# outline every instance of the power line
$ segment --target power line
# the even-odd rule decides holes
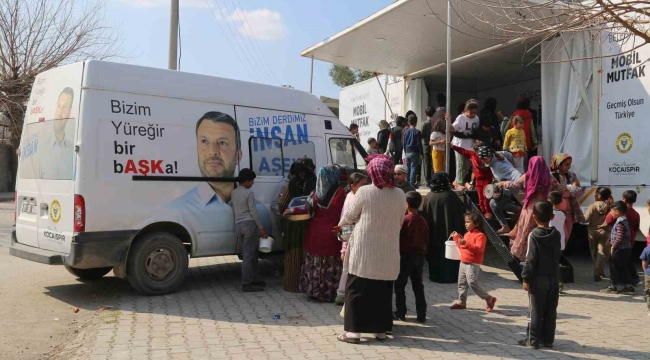
[[[255,62],[259,65],[259,69],[265,74],[270,83],[276,82],[269,74],[264,68],[264,62],[262,58],[257,54],[253,45],[242,36],[243,41],[242,41],[245,45],[246,49],[250,51],[251,56]],[[230,1],[233,6],[233,10],[231,18],[237,17],[242,25],[244,30],[244,34],[248,37],[248,32],[244,23],[233,1]],[[229,10],[224,0],[224,6],[229,13],[230,9]],[[241,36],[241,30],[240,33]]]
[[[248,74],[251,80],[255,79],[257,77],[252,75],[251,70],[245,65],[240,56],[233,45],[232,44],[230,40],[222,26],[221,23],[215,14],[212,6],[209,1],[210,0],[205,0],[205,1],[209,8],[212,15],[220,29],[227,41],[232,51],[237,57],[239,61],[242,65]]]
[[[240,0],[236,0],[242,10],[245,22],[247,26],[246,28],[250,30],[250,37],[252,40],[251,42],[256,46],[259,54],[264,64],[273,78],[277,84],[280,84],[274,72],[264,57],[263,53],[264,54],[254,33],[254,31],[248,19],[245,11],[243,11],[243,7]],[[233,5],[234,7],[234,2]]]
[[[226,8],[226,12],[224,12],[220,4],[217,0],[215,0],[215,3],[219,9],[223,17],[226,22],[226,26],[229,30],[231,34],[242,53],[242,54],[250,66],[254,71],[257,77],[258,76],[259,78],[259,75],[256,68],[251,61],[247,53],[243,48],[240,42],[230,24],[227,17],[227,6]]]

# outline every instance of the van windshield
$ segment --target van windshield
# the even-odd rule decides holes
[[[75,155],[74,150],[75,122],[73,118],[60,119],[27,124],[24,129],[20,149],[20,165],[19,178],[26,179],[73,180]]]

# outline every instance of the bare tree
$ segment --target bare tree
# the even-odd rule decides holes
[[[650,42],[650,31],[648,27],[650,23],[650,0],[590,0],[586,1],[576,0],[452,0],[452,8],[458,20],[451,27],[468,35],[489,40],[495,40],[505,42],[519,40],[530,42],[532,49],[541,45],[544,41],[562,34],[575,34],[587,31],[592,33],[592,42],[604,40],[603,34],[614,35],[617,41],[624,43],[631,41],[622,53],[631,52]],[[433,14],[443,21],[433,10]],[[463,3],[470,5],[463,7]]]
[[[66,64],[88,59],[105,59],[119,55],[119,45],[116,33],[105,22],[103,1],[94,2],[82,1],[82,6],[77,6],[74,0],[0,0],[0,122],[5,124],[10,133],[10,143],[14,149],[18,147],[27,104],[35,77],[42,72]]]

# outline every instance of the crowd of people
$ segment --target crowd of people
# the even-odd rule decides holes
[[[371,333],[379,342],[392,332],[393,321],[406,321],[407,310],[405,288],[410,278],[415,298],[416,321],[426,322],[427,305],[423,285],[423,274],[426,262],[430,282],[458,283],[458,299],[451,304],[451,309],[466,310],[469,287],[484,301],[486,312],[492,312],[498,299],[489,294],[478,281],[487,241],[481,216],[497,219],[501,227],[498,232],[510,238],[510,251],[523,265],[523,287],[530,295],[530,323],[527,337],[519,344],[535,348],[553,346],[558,298],[563,286],[559,261],[575,223],[589,223],[589,242],[594,265],[594,281],[602,281],[605,264],[609,263],[610,285],[602,291],[610,293],[634,293],[634,285],[640,281],[631,258],[631,248],[639,228],[639,216],[633,208],[637,193],[625,191],[622,201],[614,202],[609,188],[599,188],[585,218],[578,203],[582,189],[575,173],[571,172],[572,158],[566,154],[556,154],[549,167],[543,157],[535,155],[537,139],[528,100],[519,100],[516,111],[509,120],[496,110],[496,101],[488,99],[479,116],[479,104],[474,100],[468,100],[453,124],[446,113],[444,95],[438,94],[436,108],[426,108],[423,130],[417,130],[417,116],[411,112],[404,118],[398,117],[394,128],[382,120],[377,138],[369,140],[366,174],[358,172],[348,175],[347,187],[340,183],[342,169],[337,165],[326,165],[317,170],[311,158],[298,159],[292,165],[286,181],[281,184],[271,207],[277,216],[286,218],[282,221],[285,252],[284,287],[286,291],[306,294],[312,301],[331,302],[344,307],[344,331],[337,340],[358,344],[362,333]],[[242,291],[263,291],[265,284],[257,276],[256,238],[266,235],[250,201],[255,174],[250,169],[242,169],[239,178],[242,190],[233,193],[233,205],[238,218],[237,231],[244,243]],[[455,190],[474,188],[478,191],[480,213],[468,211]],[[641,258],[646,277],[646,293],[650,292],[650,238]],[[446,240],[453,240],[460,254],[460,261],[447,259],[445,255]],[[431,189],[424,197],[416,191],[420,165],[425,169],[424,183]],[[292,200],[307,197],[305,209],[288,206]],[[483,190],[492,183],[498,194],[491,199],[485,197]],[[455,171],[445,172],[445,164],[454,152]],[[506,218],[506,211],[516,215],[516,225],[511,229]],[[512,198],[516,191],[524,192],[520,207]],[[352,231],[347,241],[339,236],[346,227]],[[445,138],[448,131],[454,138],[449,146]],[[309,215],[298,220],[292,217],[299,214]]]

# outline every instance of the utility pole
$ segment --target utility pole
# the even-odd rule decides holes
[[[169,48],[168,61],[168,68],[172,70],[177,70],[177,61],[178,57],[177,52],[178,47],[179,19],[179,0],[171,0],[170,28]]]

